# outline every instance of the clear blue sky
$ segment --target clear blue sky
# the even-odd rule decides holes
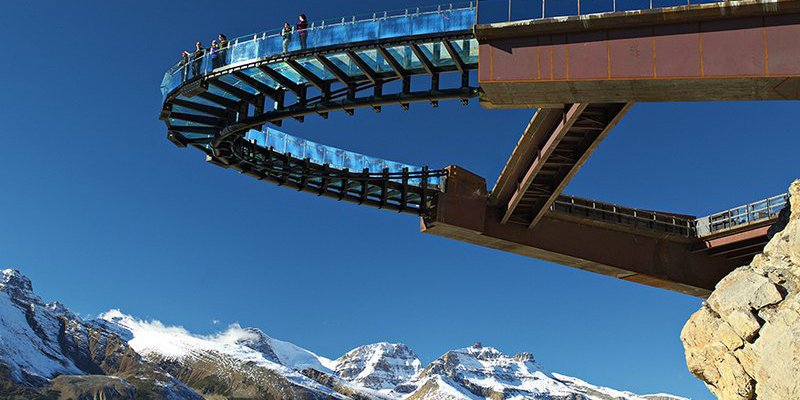
[[[273,186],[206,163],[199,152],[175,147],[165,139],[165,127],[158,119],[161,74],[196,40],[208,41],[221,31],[233,36],[272,28],[304,11],[312,19],[432,3],[428,1],[184,1],[54,1],[1,3],[0,34],[3,38],[0,143],[0,265],[22,269],[46,299],[62,301],[80,314],[93,315],[111,308],[207,334],[219,328],[211,320],[253,326],[329,357],[336,357],[357,345],[378,341],[407,342],[427,363],[449,349],[481,341],[509,353],[532,351],[547,368],[600,384],[642,392],[666,391],[703,399],[711,396],[686,369],[679,333],[686,319],[702,303],[699,299],[624,282],[544,262],[420,234],[417,218],[341,203]],[[637,104],[568,187],[567,193],[634,206],[701,215],[782,192],[799,174],[796,102]],[[420,165],[462,165],[494,182],[533,110],[494,111],[443,103],[438,110],[415,104],[409,113],[388,106],[381,115],[366,111],[284,125],[286,132],[367,154]]]

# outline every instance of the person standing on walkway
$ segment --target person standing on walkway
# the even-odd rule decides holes
[[[181,60],[179,63],[179,68],[181,76],[181,80],[182,82],[186,80],[188,76],[188,72],[190,59],[190,54],[186,51],[182,51],[181,56]]]
[[[209,51],[209,55],[211,58],[212,69],[215,69],[221,66],[219,60],[219,47],[216,40],[212,40],[211,47],[207,50]]]
[[[219,43],[218,48],[219,46],[218,62],[220,67],[227,64],[227,51],[229,47],[229,43],[225,34],[220,33],[218,36]]]
[[[288,52],[289,45],[291,41],[292,37],[292,29],[291,25],[287,22],[285,22],[281,31],[282,43],[282,52],[284,53]]]
[[[202,44],[200,41],[196,41],[196,50],[192,53],[192,63],[191,67],[192,71],[192,77],[196,77],[200,74],[203,58],[205,54],[205,50],[202,46]]]
[[[305,14],[299,14],[299,20],[296,25],[296,29],[298,34],[301,50],[305,50],[307,48],[308,26],[308,22]]]

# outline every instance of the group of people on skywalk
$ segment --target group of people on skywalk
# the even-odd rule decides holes
[[[209,55],[212,69],[216,69],[227,64],[227,54],[230,46],[225,34],[220,33],[217,39],[213,40],[210,47],[204,48],[202,42],[197,41],[195,45],[195,50],[191,52],[185,51],[181,52],[181,60],[178,67],[182,70],[182,78],[185,80],[190,77],[198,76],[202,68],[203,57]],[[294,36],[295,32],[299,40],[300,49],[304,51],[307,47],[308,27],[308,21],[305,14],[299,14],[297,23],[294,28],[287,22],[284,23],[280,33],[283,54],[288,51]]]

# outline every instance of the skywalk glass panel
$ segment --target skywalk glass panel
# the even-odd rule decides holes
[[[337,53],[335,54],[322,56],[325,57],[346,74],[351,77],[354,77],[364,75],[363,71],[353,62],[347,54],[343,53]]]
[[[216,87],[212,85],[209,85],[207,91],[210,93],[224,97],[231,100],[238,101],[239,99],[235,96]]]
[[[352,24],[348,32],[348,42],[353,43],[378,40],[380,37],[380,29],[383,22],[379,19],[376,20],[359,22]]]
[[[412,26],[411,30],[413,35],[418,35],[439,33],[444,31],[444,26],[446,18],[444,12],[433,12],[435,13],[415,14],[409,17]]]
[[[257,48],[257,58],[265,58],[274,56],[283,53],[282,41],[283,39],[280,35],[274,34],[266,35],[259,39],[259,42]],[[299,49],[299,44],[287,50],[288,51],[293,51]]]
[[[271,78],[262,71],[256,68],[251,68],[243,71],[243,73],[253,78],[274,89],[280,86]]]
[[[169,118],[170,125],[181,126],[190,126],[207,127],[211,127],[212,125],[205,124],[196,122],[181,120],[182,119]]]
[[[299,74],[299,73],[284,62],[280,62],[278,63],[274,63],[269,65],[269,67],[296,84],[305,83],[308,81]]]
[[[265,148],[271,147],[276,151],[282,153],[290,153],[293,157],[301,159],[308,158],[311,163],[318,165],[328,164],[331,168],[340,170],[347,169],[353,173],[360,173],[366,168],[372,173],[383,173],[384,167],[395,173],[402,172],[404,168],[408,168],[411,173],[421,171],[421,168],[397,162],[382,159],[321,144],[290,135],[274,129],[268,128],[264,131],[251,130],[245,135],[245,139]],[[440,185],[440,178],[432,177],[427,180],[430,185]],[[408,184],[417,185],[421,184],[421,179],[410,179]],[[393,178],[392,181],[402,182],[402,178]]]
[[[454,61],[441,43],[437,42],[435,43],[425,43],[418,46],[427,59],[436,67],[454,66]]]
[[[299,59],[297,61],[299,64],[319,78],[325,80],[335,79],[335,76],[329,71],[316,59],[311,57]]]
[[[328,25],[320,27],[316,27],[308,30],[307,46],[311,48],[318,48],[349,43],[348,37],[349,33],[353,26],[351,23],[340,23],[333,25]],[[295,42],[299,43],[299,37],[297,37],[299,33],[295,32]],[[297,48],[299,49],[299,44]]]
[[[259,53],[258,49],[259,41],[256,35],[244,41],[240,41],[231,45],[229,51],[230,63],[233,64],[246,61],[257,58]]]
[[[221,108],[218,104],[205,99],[198,96],[191,97],[183,96],[185,95],[181,95],[176,98],[182,100],[183,100],[195,103],[209,106],[217,108]]]
[[[417,56],[413,52],[410,46],[394,46],[386,49],[395,60],[405,69],[409,70],[418,69],[422,69],[422,64]]]
[[[305,147],[306,141],[302,139],[288,135],[286,135],[286,145],[284,153],[291,154],[293,157],[302,159],[305,158]]]
[[[305,157],[320,165],[324,165],[326,157],[326,146],[317,143],[309,142],[306,149],[306,155]]]
[[[478,45],[477,40],[473,39],[462,39],[458,40],[450,41],[463,61],[468,64],[473,64],[478,63]]]
[[[412,35],[412,28],[411,21],[406,17],[392,17],[380,20],[380,25],[379,38],[382,39],[392,38],[408,36]]]
[[[224,75],[218,78],[218,79],[223,82],[231,85],[235,87],[243,90],[249,93],[254,94],[259,93],[256,89],[248,85],[244,82],[237,78],[232,75]]]
[[[266,133],[262,131],[251,130],[246,133],[244,137],[246,140],[254,142],[257,145],[261,147],[268,147],[266,139]]]
[[[180,113],[196,115],[207,116],[212,116],[216,117],[215,115],[207,113],[190,108],[182,106],[177,105],[173,105],[171,111],[174,113]]]
[[[470,30],[475,21],[475,9],[471,3],[461,8],[450,5],[408,10],[397,13],[378,13],[360,18],[354,17],[350,20],[342,19],[332,23],[312,24],[307,33],[307,48],[311,50],[334,46],[342,46],[355,43],[369,43],[378,40],[411,36]],[[161,86],[162,95],[166,96],[186,81],[209,73],[213,70],[228,65],[255,61],[301,50],[300,45],[300,33],[294,29],[286,39],[275,30],[233,39],[227,51],[213,53],[196,60],[192,59],[178,63],[165,74]],[[350,76],[361,75],[356,66],[349,65],[341,65],[342,69]],[[386,63],[380,63],[380,57],[367,56],[375,61],[376,69],[380,71],[388,71]],[[472,57],[472,52],[468,51],[465,56]],[[346,64],[351,64],[345,60],[339,60]],[[330,74],[323,79],[331,79]],[[446,56],[440,59],[447,62]]]
[[[383,57],[380,53],[373,49],[367,50],[361,50],[356,52],[356,55],[362,59],[365,63],[377,73],[388,72],[392,71],[391,67]]]

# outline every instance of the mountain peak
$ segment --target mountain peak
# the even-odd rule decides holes
[[[513,360],[523,362],[535,362],[535,358],[534,355],[528,352],[524,352],[516,354],[512,358]]]
[[[418,357],[407,345],[400,343],[379,342],[355,348],[335,361],[335,373],[340,377],[348,381],[376,390],[390,390],[416,376],[421,369],[422,364]]]
[[[5,292],[13,300],[26,304],[33,303],[41,305],[44,303],[42,301],[33,291],[31,280],[17,270],[13,269],[4,269],[2,272],[2,280],[0,280],[0,292]]]
[[[484,346],[479,342],[470,347],[461,349],[455,351],[465,353],[470,355],[474,357],[479,360],[488,361],[495,359],[506,357],[507,356],[494,347],[490,347]]]
[[[31,280],[17,270],[13,269],[3,269],[2,272],[2,280],[0,285],[0,289],[7,288],[14,288],[19,290],[32,291],[32,285]]]

